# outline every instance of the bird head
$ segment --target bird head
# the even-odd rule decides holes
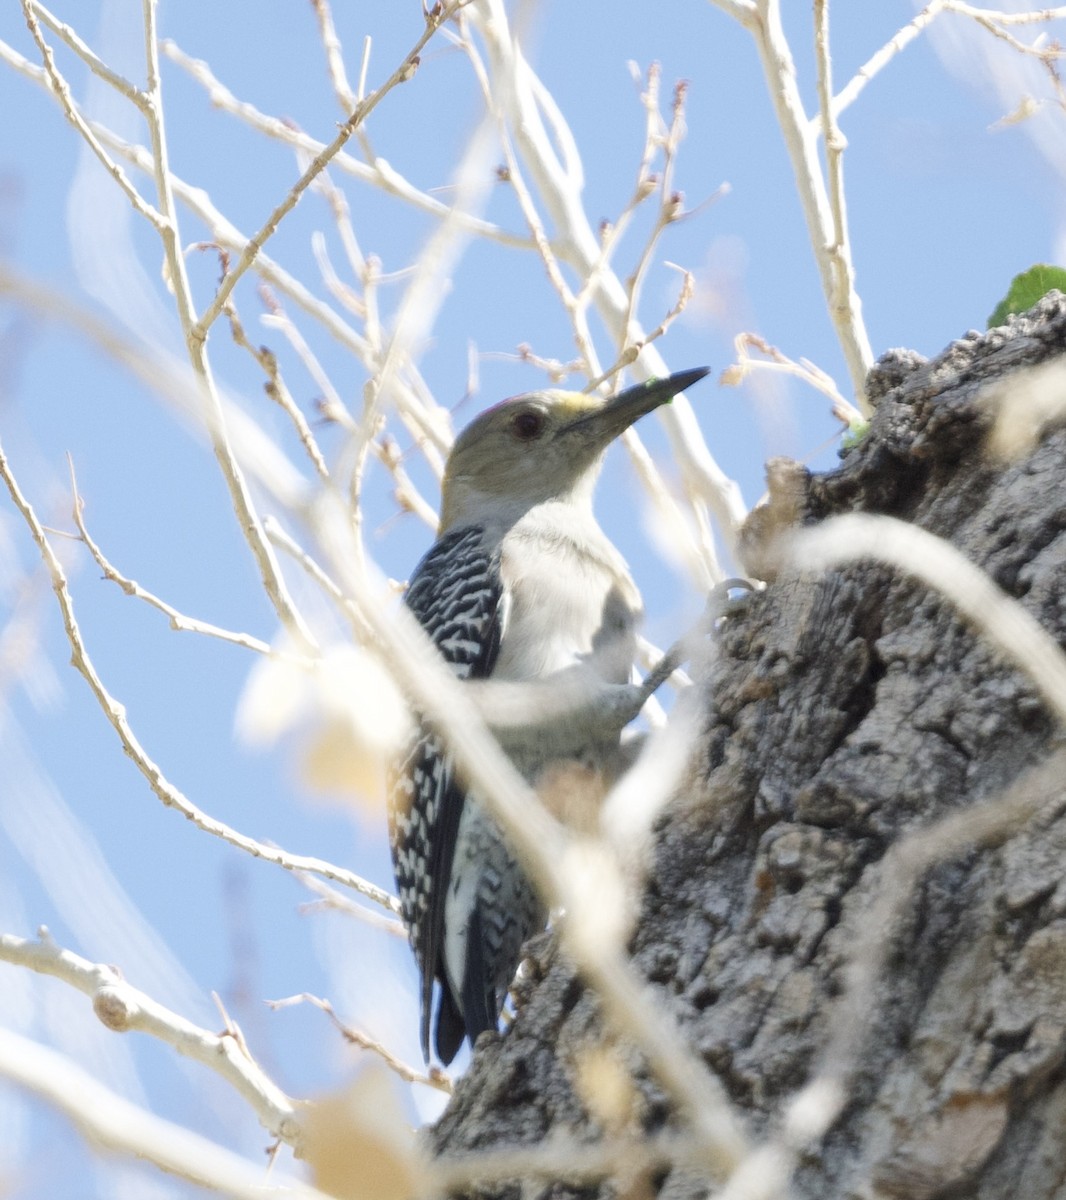
[[[638,384],[605,401],[594,395],[561,390],[536,391],[507,399],[480,414],[458,435],[448,459],[442,487],[441,533],[468,519],[472,513],[488,511],[509,523],[536,505],[552,500],[589,499],[605,448],[635,422],[708,374],[708,368],[698,368]]]

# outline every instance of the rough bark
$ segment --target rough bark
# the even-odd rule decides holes
[[[942,599],[882,566],[864,564],[823,575],[781,577],[743,602],[724,623],[707,677],[705,731],[691,785],[659,822],[655,859],[631,946],[632,958],[759,1138],[806,1079],[828,1036],[853,948],[879,932],[864,925],[889,849],[905,834],[994,796],[1055,750],[1061,735],[1023,675],[1003,664]],[[899,911],[843,1115],[803,1158],[794,1181],[796,1194],[813,1197],[1066,1197],[1066,885],[1060,882],[1066,847],[1066,816],[1046,812],[1010,838],[945,860],[925,875]],[[1030,313],[986,334],[970,333],[930,363],[909,352],[891,352],[873,369],[868,391],[878,405],[868,436],[829,474],[780,471],[773,503],[758,521],[811,523],[850,510],[894,515],[950,540],[1025,606],[1062,645],[1066,636],[1066,429],[1051,428],[1024,458],[1006,464],[985,453],[990,415],[979,397],[989,383],[1066,350],[1066,301],[1054,292]],[[553,947],[510,1032],[483,1040],[432,1140],[441,1154],[535,1143],[556,1132],[594,1141],[600,1134],[574,1090],[573,1065],[578,1048],[605,1039],[596,999]],[[649,1177],[651,1191],[674,1197],[707,1195],[715,1182],[677,1167]],[[656,1132],[673,1121],[666,1098],[639,1067],[639,1127]],[[526,1181],[523,1195],[616,1194],[618,1185]],[[517,1183],[489,1190],[517,1196]]]

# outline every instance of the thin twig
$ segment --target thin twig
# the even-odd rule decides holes
[[[143,92],[101,60],[75,31],[71,26],[61,21],[37,0],[30,0],[33,9],[43,23],[49,27],[70,49],[82,59],[94,74],[132,102],[143,113],[147,112],[148,102]]]
[[[957,0],[932,0],[914,18],[902,27],[861,66],[833,100],[832,113],[835,120],[854,102],[869,83],[896,57],[911,44],[944,12],[952,12],[971,18],[992,34],[1006,41],[1017,51],[1047,60],[1049,54],[1057,56],[1062,53],[1053,47],[1034,47],[1010,37],[1006,32],[1007,27],[1066,20],[1066,6],[1017,12],[977,8]],[[822,112],[811,118],[812,131],[816,136],[822,131]]]
[[[247,633],[232,631],[187,616],[118,571],[106,557],[89,533],[84,518],[84,503],[79,493],[72,456],[68,455],[68,463],[71,480],[73,500],[73,518],[79,532],[79,538],[89,550],[102,572],[105,579],[116,584],[128,596],[142,600],[168,617],[172,629],[179,632],[192,632],[222,640],[268,656],[273,653],[271,646],[266,642]]]
[[[859,68],[833,101],[832,114],[835,121],[854,102],[865,88],[888,63],[914,41],[932,22],[943,9],[945,0],[933,0],[929,4],[882,46]],[[821,109],[818,114],[810,118],[810,126],[813,136],[819,136],[824,126],[824,114]]]
[[[334,185],[328,172],[323,172],[316,182],[316,191],[324,197],[333,217],[349,268],[355,279],[361,278],[366,268],[366,259],[361,250],[352,224],[350,207],[345,192]],[[342,283],[330,260],[324,236],[317,232],[312,236],[312,247],[324,283],[335,298],[357,317],[366,318],[366,302],[360,299],[350,284]]]
[[[819,104],[825,150],[828,200],[832,223],[832,242],[828,248],[835,285],[830,300],[836,326],[840,328],[848,324],[855,291],[848,228],[843,165],[843,158],[847,142],[839,127],[833,110],[832,63],[829,26],[829,0],[814,0],[815,46]],[[863,394],[859,389],[860,408]]]
[[[720,384],[731,387],[739,385],[752,370],[782,373],[798,378],[826,396],[832,403],[832,415],[849,428],[862,421],[861,413],[841,394],[834,381],[828,374],[807,359],[793,360],[758,334],[743,331],[733,340],[738,359],[721,373]],[[766,356],[769,361],[752,357],[751,348]]]
[[[871,412],[864,393],[866,376],[874,360],[862,315],[861,302],[854,285],[847,229],[835,227],[833,211],[818,155],[816,140],[804,108],[793,57],[781,20],[780,0],[756,0],[740,14],[732,0],[709,0],[713,4],[737,17],[754,38],[779,126],[783,134],[808,231],[808,237],[820,275],[824,297],[846,361],[857,404],[867,418]]]
[[[264,135],[288,145],[312,157],[323,152],[327,145],[279,118],[267,116],[247,102],[238,100],[213,73],[207,63],[189,56],[174,41],[165,39],[161,46],[163,53],[186,72],[207,91],[212,106],[230,114]],[[342,151],[334,157],[331,166],[398,199],[432,216],[444,217],[449,207],[430,194],[419,190],[383,159],[375,157],[368,165]],[[530,239],[509,232],[482,218],[467,214],[464,219],[470,232],[499,244],[520,249],[530,249]]]
[[[321,909],[341,912],[391,936],[406,940],[408,935],[402,920],[357,903],[344,894],[314,875],[297,872],[297,879],[318,898],[300,905],[299,910],[304,913]]]
[[[420,53],[439,28],[453,17],[469,0],[452,0],[426,13],[426,28],[401,63],[384,83],[361,102],[342,125],[334,139],[320,151],[256,234],[248,241],[232,271],[228,274],[211,302],[196,323],[194,335],[202,341],[236,285],[253,263],[261,248],[273,235],[286,215],[290,212],[307,189],[336,156],[356,130],[391,90],[411,78],[417,67]]]
[[[65,115],[106,170],[127,197],[134,209],[162,234],[168,225],[166,215],[155,208],[139,193],[120,166],[109,156],[72,97],[69,87],[56,66],[52,52],[41,31],[37,18],[37,7],[32,0],[20,0],[27,25],[41,54],[48,86],[59,102]]]
[[[202,393],[205,422],[217,462],[227,488],[240,530],[252,553],[266,593],[287,633],[304,649],[313,650],[317,642],[292,599],[262,525],[242,469],[231,444],[224,410],[206,350],[206,328],[196,322],[194,301],[179,238],[173,179],[170,169],[161,82],[156,24],[157,0],[142,0],[147,81],[145,90],[150,102],[148,124],[158,202],[165,222],[160,231],[171,286],[188,355]]]
[[[369,1051],[382,1059],[390,1070],[405,1082],[421,1084],[451,1095],[453,1089],[451,1081],[445,1072],[435,1069],[428,1072],[419,1071],[407,1065],[390,1052],[383,1044],[342,1021],[338,1016],[329,1000],[305,992],[293,996],[265,1002],[274,1010],[290,1007],[303,1003],[311,1004],[327,1015],[334,1026],[349,1043],[361,1049]]]
[[[267,376],[266,391],[269,397],[277,403],[289,418],[321,482],[326,486],[330,486],[332,481],[328,466],[307,419],[295,401],[283,379],[276,355],[265,347],[256,347],[250,342],[240,321],[234,305],[230,303],[226,307],[226,315],[234,341],[252,356]]]
[[[599,256],[584,280],[577,298],[579,305],[586,306],[592,302],[601,275],[609,265],[614,252],[631,222],[638,207],[654,193],[658,182],[651,169],[657,150],[663,139],[662,121],[659,109],[659,91],[661,79],[661,67],[653,62],[648,69],[646,86],[639,96],[645,111],[645,138],[637,169],[634,190],[629,201],[615,220],[601,229]]]
[[[364,390],[364,404],[360,427],[350,440],[353,459],[349,488],[349,505],[356,534],[356,561],[363,561],[362,520],[362,488],[366,466],[375,441],[381,433],[387,403],[391,401],[400,410],[412,389],[398,389],[397,397],[393,397],[394,386],[409,370],[437,315],[452,271],[467,239],[462,223],[449,217],[439,223],[425,245],[391,323],[390,333],[383,341],[380,354]],[[488,167],[490,161],[489,122],[485,119],[472,132],[455,173],[456,195],[450,213],[465,212],[482,204],[490,183]],[[374,290],[368,286],[367,294],[372,296]]]
[[[362,94],[357,96],[349,84],[344,64],[343,49],[333,19],[331,8],[327,0],[313,0],[312,4],[319,26],[319,32],[325,54],[328,74],[336,97],[343,112],[347,114],[352,112],[360,102]]]
[[[163,805],[178,811],[199,828],[253,855],[292,871],[310,871],[348,887],[394,913],[399,913],[399,902],[395,897],[351,872],[314,857],[292,854],[242,834],[206,814],[170,783],[160,768],[149,756],[132,730],[123,705],[113,698],[103,683],[84,645],[64,571],[32,507],[21,491],[0,444],[0,475],[25,522],[47,568],[62,616],[66,635],[72,651],[71,663],[85,679],[102,710],[122,742],[123,748]]]

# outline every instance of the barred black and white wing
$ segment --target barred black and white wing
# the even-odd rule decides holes
[[[452,995],[444,970],[445,906],[465,792],[456,781],[450,753],[432,729],[423,722],[390,782],[389,830],[393,862],[404,919],[421,974],[421,1039],[424,1056],[428,1062],[433,980],[441,981],[441,999],[435,1034],[437,1055],[447,1065],[463,1040],[465,1026],[458,998]],[[444,534],[418,566],[404,600],[460,679],[486,677],[491,673],[499,650],[503,594],[498,554],[484,549],[482,529],[468,526]]]

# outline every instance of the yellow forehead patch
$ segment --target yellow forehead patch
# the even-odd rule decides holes
[[[581,392],[552,389],[521,394],[510,397],[485,410],[480,416],[484,417],[507,410],[525,403],[541,403],[553,410],[577,416],[594,410],[602,406],[603,402],[598,396],[590,395]]]

